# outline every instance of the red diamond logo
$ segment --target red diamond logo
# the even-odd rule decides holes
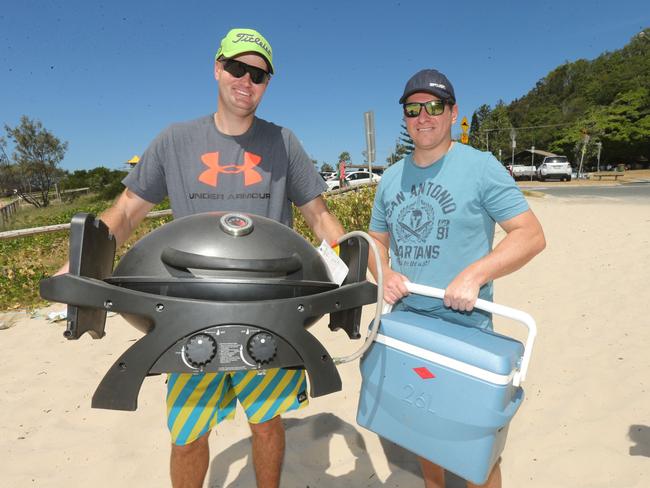
[[[421,377],[423,379],[428,379],[435,378],[435,375],[425,367],[420,367],[416,368],[413,368],[413,369],[417,375]]]

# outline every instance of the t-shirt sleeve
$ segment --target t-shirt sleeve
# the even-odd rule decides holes
[[[297,206],[301,206],[309,202],[327,190],[327,186],[297,138],[293,132],[283,127],[283,138],[286,145],[289,162],[289,166],[287,178],[287,193],[289,200]]]
[[[375,232],[384,233],[389,231],[386,220],[385,208],[383,202],[384,185],[381,183],[385,180],[381,179],[377,187],[370,220],[369,230]]]
[[[164,168],[165,153],[169,147],[170,129],[166,129],[156,137],[142,155],[141,159],[122,181],[125,186],[134,193],[145,200],[152,203],[160,203],[167,195],[167,189]]]
[[[490,155],[484,165],[484,172],[482,180],[482,202],[487,212],[494,221],[498,222],[502,222],[513,218],[529,209],[529,206],[523,194],[501,163]]]

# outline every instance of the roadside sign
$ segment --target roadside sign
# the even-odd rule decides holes
[[[464,133],[467,133],[469,126],[467,119],[467,117],[463,117],[463,118],[461,122],[461,128]]]
[[[464,131],[461,135],[461,140],[460,138],[461,143],[466,144],[468,144],[469,140],[468,134],[465,132]]]

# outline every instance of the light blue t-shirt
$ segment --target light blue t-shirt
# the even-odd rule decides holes
[[[446,155],[430,166],[423,168],[414,164],[410,155],[385,170],[377,190],[371,218],[370,231],[390,233],[391,268],[404,275],[412,282],[444,289],[466,267],[489,253],[492,248],[496,222],[506,221],[528,210],[528,203],[510,175],[492,155],[455,142]],[[441,300],[411,294],[402,300],[402,307],[458,323],[482,327],[491,327],[491,318],[489,314],[476,310],[470,313],[461,313],[445,308]],[[479,298],[493,301],[492,281],[481,287]]]

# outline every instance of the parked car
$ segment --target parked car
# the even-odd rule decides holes
[[[357,170],[353,172],[346,175],[345,180],[348,187],[354,186],[358,186],[363,184],[367,184],[371,182],[378,182],[381,180],[381,176],[373,173],[371,177],[370,173],[366,170]],[[336,179],[326,181],[329,190],[335,190],[340,188],[340,181]]]
[[[515,164],[516,165],[507,165],[508,170],[512,176],[516,180],[531,179],[537,176],[537,170],[536,166],[532,165],[528,166]]]
[[[559,179],[562,181],[570,181],[572,177],[572,168],[566,156],[548,156],[550,157],[545,157],[541,164],[537,169],[537,176],[540,181],[544,181],[547,179]]]

